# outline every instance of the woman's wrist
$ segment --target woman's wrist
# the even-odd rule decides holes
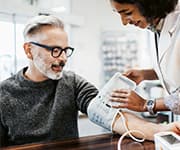
[[[141,71],[143,71],[143,76],[144,80],[157,80],[158,78],[156,72],[152,69],[146,69]]]
[[[142,112],[146,112],[147,110],[147,101],[149,101],[144,99],[143,104]]]

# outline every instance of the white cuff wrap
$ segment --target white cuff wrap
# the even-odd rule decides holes
[[[100,103],[103,101],[99,100],[102,98],[99,96],[98,96],[94,98],[90,103],[88,107],[88,110],[87,111],[89,119],[93,122],[111,131],[112,133],[112,125],[116,116],[117,115],[119,110],[117,109],[115,109],[104,103]]]
[[[87,111],[89,119],[95,123],[103,127],[112,131],[112,125],[116,116],[119,111],[119,109],[112,108],[111,106],[111,102],[109,102],[109,97],[112,91],[116,89],[135,89],[136,85],[135,82],[132,81],[126,77],[121,75],[120,73],[116,73],[105,85],[95,98],[91,101],[88,107],[88,109]]]

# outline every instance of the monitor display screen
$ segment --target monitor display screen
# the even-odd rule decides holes
[[[160,136],[170,144],[176,144],[180,143],[180,140],[178,139],[174,136],[170,134],[166,135]]]

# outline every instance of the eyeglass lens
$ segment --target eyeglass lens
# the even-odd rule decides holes
[[[66,55],[68,57],[70,57],[72,55],[73,49],[73,48],[68,47],[64,49],[56,48],[54,48],[51,53],[53,57],[59,57],[64,51]]]

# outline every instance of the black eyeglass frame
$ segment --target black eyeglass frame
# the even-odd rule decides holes
[[[51,51],[51,56],[55,58],[57,58],[61,55],[63,51],[65,52],[67,57],[70,57],[72,54],[74,50],[74,48],[67,46],[69,47],[62,48],[58,46],[50,46],[42,44],[35,42],[28,42],[30,43],[43,48],[47,49],[47,50]],[[55,49],[58,49],[60,51],[58,55],[56,56],[53,55],[53,53]],[[72,51],[71,52],[68,56],[67,54],[67,51],[68,49]]]

